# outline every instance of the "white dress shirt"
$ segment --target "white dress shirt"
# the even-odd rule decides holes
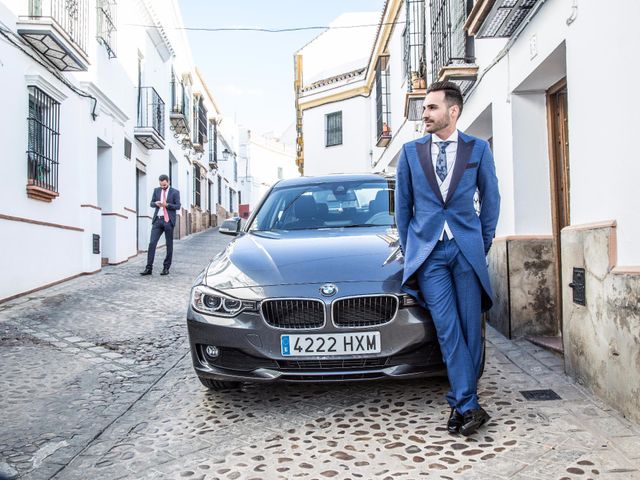
[[[436,165],[440,147],[437,142],[447,141],[451,142],[446,146],[447,175],[443,182],[436,173],[436,177],[443,199],[446,201],[456,160],[458,141],[458,130],[456,129],[448,139],[442,139],[435,134],[432,135],[431,152],[434,171],[436,171]],[[439,238],[439,240],[443,240],[446,234],[447,238],[452,239],[453,235],[445,219],[444,226]]]

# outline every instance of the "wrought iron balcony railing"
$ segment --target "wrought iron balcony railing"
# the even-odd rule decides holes
[[[137,139],[148,149],[160,149],[164,148],[165,128],[165,103],[153,87],[139,87],[139,93],[138,106],[137,125],[134,133]]]
[[[17,24],[18,33],[29,43],[62,71],[79,71],[86,70],[88,66],[88,58],[86,53],[88,37],[88,0],[29,0],[28,16],[22,16]]]
[[[207,122],[207,111],[204,105],[204,100],[201,95],[194,100],[194,115],[193,113],[194,125],[193,136],[192,140],[194,145],[194,149],[201,152],[204,151],[204,144],[208,141]]]
[[[477,67],[475,63],[473,38],[466,34],[464,27],[467,18],[467,14],[470,9],[469,0],[434,0],[431,4],[431,25],[432,81],[443,80],[447,79],[457,81],[464,93],[473,83],[477,74]]]
[[[97,38],[100,43],[104,45],[110,58],[116,58],[116,46],[117,20],[116,22],[117,5],[115,0],[97,0],[97,18],[98,22],[97,29]]]
[[[190,94],[185,84],[177,79],[175,74],[172,70],[171,82],[170,86],[171,90],[171,109],[170,113],[171,129],[177,135],[189,135],[190,131],[190,120],[189,116],[190,108]]]

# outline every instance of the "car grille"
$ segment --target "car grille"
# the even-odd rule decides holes
[[[335,301],[333,305],[333,321],[336,326],[343,327],[362,327],[385,324],[393,319],[398,309],[398,302],[397,297],[389,295],[382,295],[380,296],[373,296],[348,298]]]
[[[287,370],[346,370],[364,368],[380,367],[385,365],[388,361],[388,357],[381,357],[377,358],[351,359],[344,359],[302,360],[277,360],[279,368]]]
[[[325,317],[324,303],[318,300],[290,299],[263,300],[261,309],[263,317],[267,324],[277,328],[300,329],[318,328],[324,326],[324,315]]]

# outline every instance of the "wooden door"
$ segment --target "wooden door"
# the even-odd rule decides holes
[[[552,223],[556,260],[557,302],[557,314],[559,330],[562,334],[562,297],[561,238],[560,231],[570,224],[570,177],[569,154],[568,117],[568,106],[567,83],[565,78],[550,88],[547,92],[547,105],[550,163]]]

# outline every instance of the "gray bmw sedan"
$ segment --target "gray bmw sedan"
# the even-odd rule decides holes
[[[224,233],[237,235],[223,251],[215,257],[198,277],[192,289],[187,316],[189,338],[194,368],[202,384],[211,389],[228,388],[240,382],[303,381],[313,382],[366,380],[388,378],[410,378],[445,374],[435,329],[427,311],[400,289],[403,265],[393,215],[394,178],[375,174],[300,177],[281,181],[269,191],[243,227],[237,222],[225,225]]]

